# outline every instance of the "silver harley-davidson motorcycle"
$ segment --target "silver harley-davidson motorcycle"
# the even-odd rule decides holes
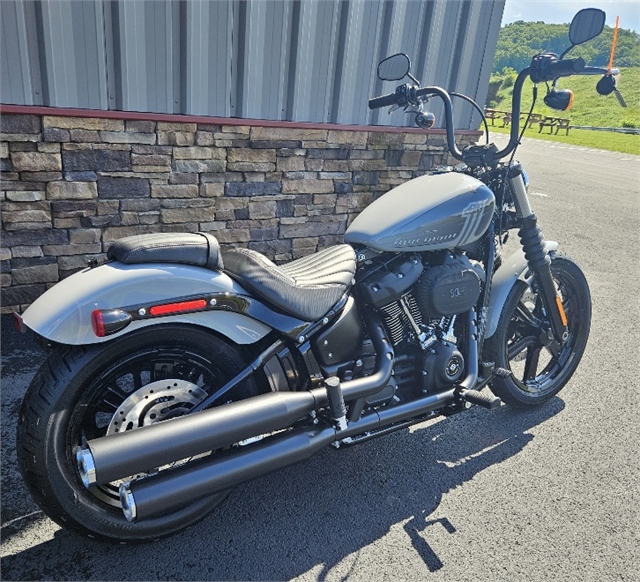
[[[471,99],[438,87],[422,87],[411,74],[407,55],[394,55],[379,63],[378,74],[382,80],[410,80],[391,94],[370,99],[369,108],[400,107],[415,113],[418,126],[430,127],[434,117],[423,109],[432,97],[443,101],[449,151],[463,166],[408,181],[377,199],[351,223],[341,244],[280,266],[248,248],[221,253],[215,237],[206,233],[140,235],[121,239],[109,248],[105,265],[94,264],[55,285],[16,319],[22,330],[30,330],[50,352],[28,389],[20,412],[17,445],[20,469],[27,486],[43,511],[60,525],[94,538],[119,542],[152,540],[192,525],[221,503],[234,486],[307,458],[327,446],[348,447],[437,416],[459,413],[473,404],[492,409],[502,403],[529,408],[553,398],[571,378],[585,349],[590,329],[591,303],[587,282],[577,263],[557,251],[558,243],[544,240],[528,199],[526,173],[512,157],[519,141],[520,99],[524,81],[553,82],[545,100],[564,110],[569,100],[554,82],[574,74],[604,74],[603,90],[616,86],[610,70],[586,66],[583,59],[564,59],[564,55],[538,54],[514,82],[511,139],[502,151],[492,144],[456,147],[450,96]],[[604,12],[591,8],[577,13],[569,32],[571,48],[599,35],[604,26]],[[516,228],[522,248],[510,256],[499,256],[500,241]]]

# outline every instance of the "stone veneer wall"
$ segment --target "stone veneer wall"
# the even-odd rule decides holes
[[[2,225],[1,255],[2,313],[22,310],[58,280],[86,266],[88,259],[103,259],[111,241],[138,233],[207,231],[213,233],[224,247],[244,245],[262,252],[277,262],[296,258],[341,241],[347,225],[375,196],[448,160],[443,132],[358,130],[343,130],[336,126],[325,128],[297,128],[283,123],[276,127],[255,125],[211,124],[18,114],[1,115]],[[467,132],[462,143],[476,140],[476,132]]]

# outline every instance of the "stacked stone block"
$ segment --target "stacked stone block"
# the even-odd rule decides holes
[[[110,243],[120,238],[139,233],[207,231],[215,235],[223,247],[248,246],[279,262],[297,258],[341,241],[347,225],[365,207],[387,190],[449,161],[441,133],[346,131],[335,129],[310,129],[126,120],[95,118],[2,114],[1,122],[2,218],[2,312],[19,311],[62,278],[86,266],[89,259],[103,260]],[[462,139],[469,143],[476,138],[471,134]]]

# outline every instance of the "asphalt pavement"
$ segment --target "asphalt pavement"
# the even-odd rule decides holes
[[[522,412],[504,406],[492,412],[477,408],[451,418],[434,420],[345,451],[326,450],[308,461],[237,488],[222,506],[195,527],[165,540],[140,546],[111,546],[84,539],[59,528],[38,510],[17,475],[14,441],[19,402],[43,355],[14,330],[8,317],[2,316],[2,472],[1,563],[3,580],[294,580],[573,581],[640,580],[639,386],[640,304],[640,157],[525,139],[518,156],[530,175],[532,202],[545,235],[582,264],[591,286],[593,305],[592,332],[582,364],[560,395],[538,409]]]

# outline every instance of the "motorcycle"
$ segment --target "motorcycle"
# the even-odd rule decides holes
[[[589,286],[579,266],[543,237],[527,196],[527,176],[514,156],[519,140],[520,102],[524,80],[554,83],[548,94],[559,108],[567,104],[566,94],[556,88],[557,79],[579,73],[611,75],[611,70],[585,66],[584,59],[563,59],[569,49],[599,35],[604,26],[604,12],[589,8],[578,13],[570,25],[571,46],[562,56],[538,54],[514,82],[511,139],[502,151],[488,142],[459,150],[455,142],[451,97],[461,97],[483,112],[470,98],[433,86],[424,87],[411,75],[409,57],[398,53],[377,66],[382,81],[410,79],[393,93],[369,100],[369,108],[404,107],[422,128],[432,126],[434,119],[423,107],[434,96],[443,102],[448,150],[464,165],[415,178],[381,196],[355,218],[340,244],[279,266],[251,249],[221,252],[216,238],[206,233],[139,235],[118,240],[109,249],[105,265],[95,263],[55,285],[16,318],[21,330],[32,332],[50,352],[26,393],[19,416],[17,448],[21,474],[36,502],[57,524],[93,538],[120,543],[153,540],[192,525],[220,504],[234,486],[305,459],[328,446],[349,447],[435,417],[453,415],[475,405],[492,409],[504,403],[518,407],[538,406],[552,398],[566,385],[580,362],[589,336],[591,305]],[[517,228],[522,249],[503,259],[500,248],[508,232]]]

